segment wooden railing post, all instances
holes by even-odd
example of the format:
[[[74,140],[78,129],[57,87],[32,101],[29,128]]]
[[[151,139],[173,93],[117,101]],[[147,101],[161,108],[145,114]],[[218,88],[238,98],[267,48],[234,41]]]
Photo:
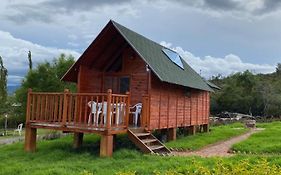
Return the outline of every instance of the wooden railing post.
[[[111,104],[112,96],[112,90],[110,89],[108,89],[107,94],[107,111],[106,115],[107,113],[106,120],[106,130],[109,130],[110,128],[111,122],[111,118],[110,120],[111,116],[111,109],[112,111],[111,107],[112,108]]]
[[[128,128],[129,123],[129,119],[130,107],[130,93],[128,92],[126,92],[127,97],[126,104],[126,114],[125,119],[126,127]]]
[[[141,119],[140,117],[141,121],[141,126],[143,127],[147,127],[148,115],[148,96],[146,95],[145,94],[142,98],[142,104]]]
[[[30,109],[31,111],[31,96],[32,90],[30,87],[28,90],[27,99],[26,114],[26,124],[29,124],[30,120],[30,116],[31,112]]]
[[[63,116],[62,121],[62,125],[65,126],[66,126],[67,114],[68,105],[67,107],[68,103],[68,99],[69,89],[65,89],[64,91],[63,104],[63,114],[62,118]]]

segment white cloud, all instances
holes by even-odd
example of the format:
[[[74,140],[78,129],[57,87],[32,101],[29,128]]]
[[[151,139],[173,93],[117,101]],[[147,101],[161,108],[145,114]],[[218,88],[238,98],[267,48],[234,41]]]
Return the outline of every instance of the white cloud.
[[[19,84],[22,79],[26,73],[28,67],[28,63],[27,54],[29,50],[32,52],[32,59],[35,64],[47,60],[49,61],[56,57],[61,53],[70,54],[77,58],[80,56],[80,53],[68,49],[64,49],[49,47],[42,46],[22,39],[16,38],[8,32],[0,31],[0,55],[2,56],[5,66],[8,70],[9,75],[8,78],[8,85],[15,84]]]
[[[229,54],[222,58],[209,56],[205,56],[204,58],[197,57],[192,54],[191,52],[187,51],[180,47],[172,47],[172,44],[164,41],[163,40],[160,44],[164,46],[168,47],[178,52],[181,56],[195,71],[199,73],[201,72],[201,75],[206,78],[210,78],[211,76],[221,74],[224,76],[230,75],[230,74],[247,70],[253,71],[251,72],[256,73],[270,73],[275,71],[275,66],[267,64],[258,64],[246,63],[242,61],[240,57],[234,54]]]

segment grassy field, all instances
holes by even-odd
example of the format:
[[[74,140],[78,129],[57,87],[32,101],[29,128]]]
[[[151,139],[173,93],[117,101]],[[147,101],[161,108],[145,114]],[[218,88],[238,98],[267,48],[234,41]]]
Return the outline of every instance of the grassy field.
[[[278,174],[281,169],[274,165],[281,166],[281,156],[271,156],[245,155],[242,154],[227,158],[211,158],[189,157],[174,157],[176,156],[165,157],[150,155],[144,155],[137,150],[135,146],[131,143],[125,135],[119,135],[117,138],[116,149],[112,158],[99,158],[99,137],[95,135],[85,135],[83,146],[77,150],[72,149],[72,137],[68,136],[54,140],[38,141],[37,148],[37,152],[33,153],[25,153],[23,150],[23,143],[18,143],[10,145],[0,146],[0,174],[19,175],[27,175],[31,174],[42,175],[48,174],[71,175],[89,175],[93,174],[98,175],[116,174],[120,175],[139,174],[181,174],[201,174],[204,172],[210,171],[216,174],[229,174],[224,172],[228,170],[237,174],[246,171],[245,169],[252,169],[251,174],[264,174],[267,168],[272,172],[267,174]],[[240,127],[241,125],[229,125],[228,128],[233,128]],[[255,172],[257,166],[263,168],[256,171],[263,171],[260,173]],[[218,127],[222,133],[228,129],[219,127]],[[199,140],[188,140],[188,142],[196,142]],[[208,135],[217,130],[216,127]],[[209,137],[200,136],[200,138],[205,139]],[[262,162],[265,158],[268,162]],[[181,139],[179,142],[183,142]]]
[[[235,124],[225,125],[221,126],[211,127],[211,131],[208,133],[197,133],[196,135],[192,136],[188,136],[177,139],[177,140],[166,143],[166,147],[167,146],[171,148],[178,148],[188,150],[194,150],[199,149],[209,144],[215,143],[219,141],[225,140],[235,136],[240,135],[248,131],[248,130],[243,127],[243,124],[239,123],[233,123]]]
[[[281,122],[272,122],[274,123],[270,123],[258,124],[257,127],[264,128],[265,128],[265,130],[258,133],[253,134],[250,138],[240,143],[233,145],[232,149],[236,151],[238,151],[250,153],[256,153],[260,154],[264,153],[281,154]]]

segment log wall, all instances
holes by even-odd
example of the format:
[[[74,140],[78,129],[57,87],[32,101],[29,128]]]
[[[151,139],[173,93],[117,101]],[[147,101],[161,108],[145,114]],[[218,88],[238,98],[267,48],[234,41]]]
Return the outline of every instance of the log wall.
[[[209,92],[193,89],[187,89],[183,87],[161,82],[154,76],[152,76],[152,86],[149,97],[150,99],[149,125],[150,123],[149,129],[160,129],[169,128],[182,127],[194,125],[199,125],[208,124],[209,112]]]

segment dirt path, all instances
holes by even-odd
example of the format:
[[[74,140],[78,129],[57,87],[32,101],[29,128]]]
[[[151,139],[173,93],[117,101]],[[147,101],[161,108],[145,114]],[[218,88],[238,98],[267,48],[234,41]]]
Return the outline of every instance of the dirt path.
[[[252,129],[248,132],[242,135],[235,137],[231,138],[231,139],[213,144],[207,146],[201,149],[196,151],[178,152],[173,152],[173,155],[180,156],[194,156],[208,157],[217,156],[222,157],[231,156],[234,154],[229,153],[229,151],[232,145],[236,143],[240,142],[247,139],[248,137],[254,133],[264,130],[260,128],[256,128],[258,129]]]

